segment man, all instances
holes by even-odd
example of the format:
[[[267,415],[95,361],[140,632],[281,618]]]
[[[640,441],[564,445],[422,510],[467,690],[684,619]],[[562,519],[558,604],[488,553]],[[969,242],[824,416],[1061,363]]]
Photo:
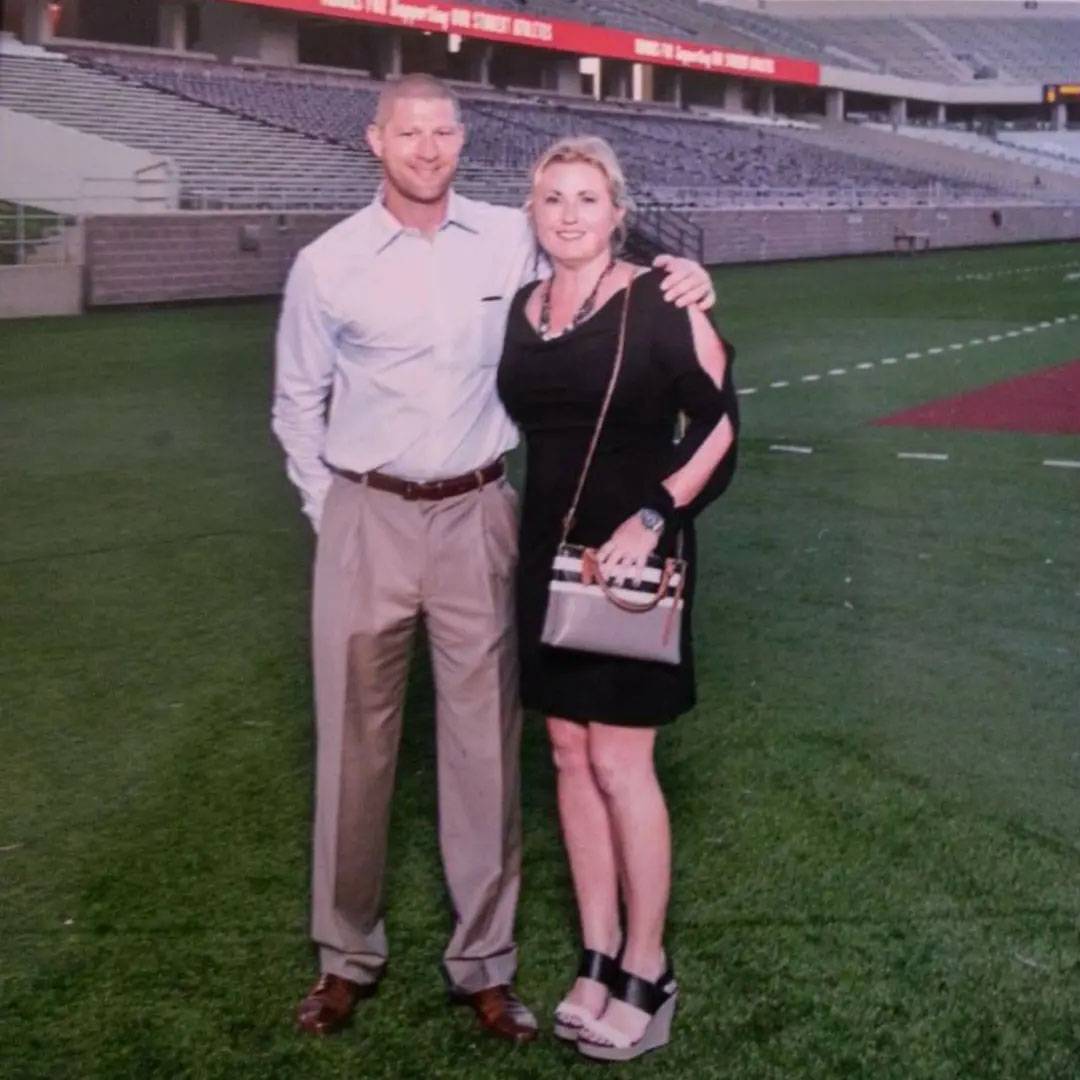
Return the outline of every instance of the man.
[[[518,758],[521,726],[512,613],[512,580],[516,551],[516,497],[503,476],[502,457],[518,440],[493,384],[510,301],[535,268],[534,242],[524,213],[463,198],[451,189],[464,139],[456,97],[431,76],[411,75],[385,87],[366,138],[383,167],[383,188],[372,204],[334,227],[300,252],[289,276],[278,333],[273,426],[318,538],[313,587],[313,639],[317,740],[311,934],[319,949],[322,976],[298,1007],[299,1029],[319,1036],[339,1030],[387,963],[382,895],[387,833],[410,645],[419,618],[425,619],[435,680],[439,842],[455,920],[443,964],[456,999],[471,1004],[484,1028],[518,1042],[536,1037],[536,1020],[510,989],[517,963],[513,932],[521,858]],[[673,259],[668,291],[682,303],[712,300],[708,277],[697,265]]]

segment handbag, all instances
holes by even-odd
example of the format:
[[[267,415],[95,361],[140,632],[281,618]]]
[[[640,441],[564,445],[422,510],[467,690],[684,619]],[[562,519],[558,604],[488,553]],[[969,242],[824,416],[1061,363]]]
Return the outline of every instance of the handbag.
[[[639,584],[628,580],[607,581],[601,569],[595,549],[568,543],[578,506],[612,399],[623,360],[632,281],[627,287],[623,302],[615,363],[570,508],[564,517],[561,537],[553,563],[541,642],[549,646],[634,659],[678,664],[681,659],[681,635],[687,563],[681,556],[682,538],[680,533],[675,557],[648,556]]]

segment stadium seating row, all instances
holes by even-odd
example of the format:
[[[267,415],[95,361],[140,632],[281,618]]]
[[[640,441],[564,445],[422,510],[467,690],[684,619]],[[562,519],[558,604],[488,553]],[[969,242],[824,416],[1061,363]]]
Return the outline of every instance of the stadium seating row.
[[[80,60],[13,58],[0,75],[0,103],[173,158],[179,168],[187,205],[244,204],[244,192],[261,201],[276,190],[278,202],[350,206],[371,195],[378,180],[378,167],[363,145],[363,129],[373,110],[376,88],[368,80],[313,81],[303,73],[245,71],[229,65],[167,63],[122,53],[80,53]],[[685,206],[711,206],[770,199],[809,204],[838,201],[924,202],[933,183],[938,197],[966,198],[985,191],[973,184],[945,180],[924,170],[899,167],[793,140],[771,128],[672,115],[661,118],[628,110],[590,108],[583,104],[542,104],[489,95],[463,101],[469,135],[459,186],[507,204],[521,202],[527,165],[554,136],[586,130],[608,138],[620,154],[640,201]]]
[[[991,79],[1012,82],[1068,81],[1076,78],[1080,46],[1080,20],[1059,18],[981,17],[977,18],[869,16],[861,18],[784,17],[694,0],[667,0],[662,5],[642,0],[495,0],[496,7],[674,37],[695,37],[746,48],[785,53],[830,64],[949,84]]]

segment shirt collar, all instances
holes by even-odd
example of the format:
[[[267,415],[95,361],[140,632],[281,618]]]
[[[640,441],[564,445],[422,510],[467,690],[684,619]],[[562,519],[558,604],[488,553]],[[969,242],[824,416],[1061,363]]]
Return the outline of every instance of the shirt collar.
[[[381,183],[372,202],[375,218],[375,255],[380,253],[402,234],[414,231],[407,228],[393,216],[386,207],[383,200],[384,189]],[[446,217],[437,231],[441,231],[452,225],[473,233],[479,233],[480,229],[474,207],[470,202],[451,189],[449,195]]]

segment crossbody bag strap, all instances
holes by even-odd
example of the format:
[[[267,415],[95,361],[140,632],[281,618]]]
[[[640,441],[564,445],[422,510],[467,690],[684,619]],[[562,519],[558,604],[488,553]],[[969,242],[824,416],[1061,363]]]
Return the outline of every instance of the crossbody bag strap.
[[[560,545],[565,545],[574,523],[578,506],[613,396],[617,380],[623,361],[631,290],[636,274],[627,284],[623,300],[617,348],[613,369],[585,459],[574,496],[569,509],[563,519],[563,528]]]

